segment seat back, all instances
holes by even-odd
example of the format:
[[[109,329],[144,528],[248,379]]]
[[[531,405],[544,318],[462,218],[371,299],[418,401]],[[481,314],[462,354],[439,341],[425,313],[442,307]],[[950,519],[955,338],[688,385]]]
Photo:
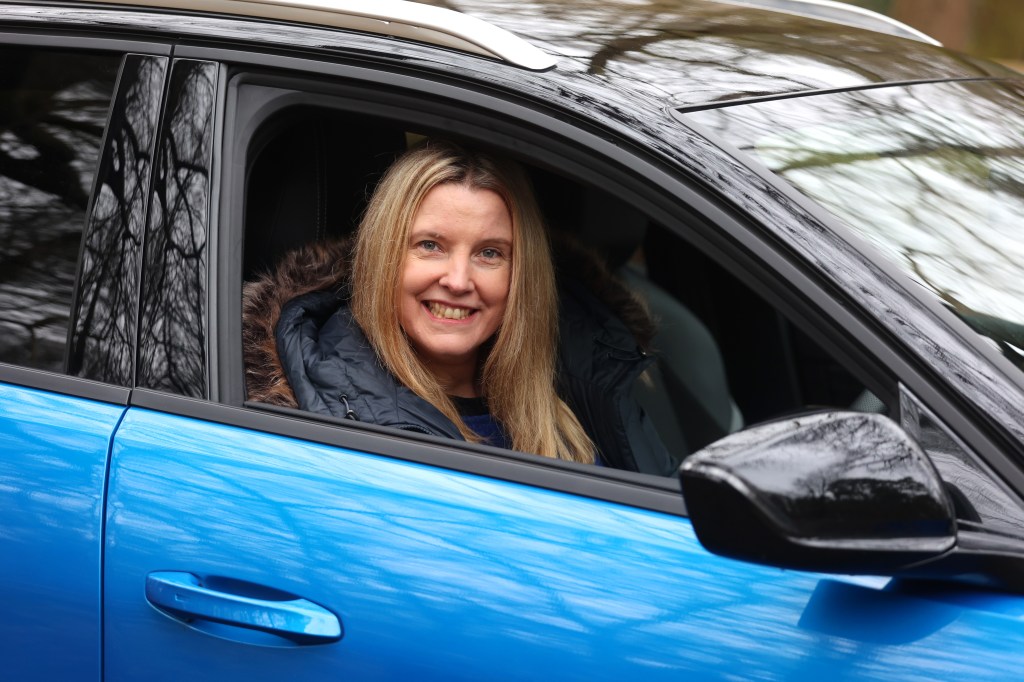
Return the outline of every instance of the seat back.
[[[658,327],[653,342],[657,363],[635,384],[634,395],[654,424],[669,452],[679,459],[717,439],[743,427],[743,417],[730,392],[723,358],[717,343],[705,324],[681,302],[649,278],[642,265],[642,246],[649,227],[648,217],[632,206],[605,192],[588,188],[582,192],[583,204],[579,229],[580,239],[603,255],[608,265],[647,306]]]
[[[405,135],[399,128],[338,112],[296,108],[267,123],[254,140],[248,165],[245,225],[244,272],[247,280],[273,267],[284,254],[305,243],[341,236],[354,230],[377,181],[396,156],[405,149]]]

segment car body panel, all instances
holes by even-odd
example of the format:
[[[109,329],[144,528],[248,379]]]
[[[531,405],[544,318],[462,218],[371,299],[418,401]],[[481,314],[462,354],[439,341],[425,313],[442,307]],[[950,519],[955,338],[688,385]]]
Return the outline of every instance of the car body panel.
[[[882,579],[844,580],[745,565],[708,555],[697,543],[687,519],[224,425],[132,408],[117,433],[112,457],[106,543],[106,679],[273,679],[337,675],[362,679],[442,678],[447,679],[675,679],[684,672],[711,679],[818,679],[823,675],[894,680],[920,679],[921,670],[957,670],[961,680],[1004,678],[1015,673],[1023,637],[1024,598],[964,593],[950,600],[947,589],[911,591]],[[145,602],[145,578],[158,570],[231,579],[303,597],[337,614],[346,632],[338,643],[304,647],[258,646],[230,639],[246,637],[224,629],[217,638],[166,616]]]
[[[9,679],[68,680],[100,680],[101,592],[100,588],[104,485],[109,442],[125,407],[0,383],[0,440],[4,453],[0,463],[0,575],[3,606],[0,627],[0,649],[4,654],[4,676]]]

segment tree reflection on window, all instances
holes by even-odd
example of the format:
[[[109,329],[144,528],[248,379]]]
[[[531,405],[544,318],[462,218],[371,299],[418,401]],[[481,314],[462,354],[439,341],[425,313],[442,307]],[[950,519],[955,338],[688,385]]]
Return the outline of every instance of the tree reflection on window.
[[[57,372],[63,371],[68,322],[80,243],[92,181],[121,56],[3,46],[0,50],[0,182],[0,361]]]
[[[166,122],[159,148],[146,234],[137,385],[197,397],[205,397],[208,230],[215,94],[216,68],[212,63],[178,60],[172,70]]]

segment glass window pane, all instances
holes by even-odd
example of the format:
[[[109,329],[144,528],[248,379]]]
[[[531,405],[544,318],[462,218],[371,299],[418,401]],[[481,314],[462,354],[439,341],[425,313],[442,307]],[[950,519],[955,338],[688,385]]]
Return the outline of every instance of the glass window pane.
[[[1024,242],[1020,239],[1021,217],[1024,213],[1024,88],[1018,81],[972,81],[920,84],[802,97],[688,113],[681,116],[705,124],[800,189],[878,247],[882,253],[932,292],[979,333],[995,342],[1004,355],[1024,370]]]
[[[0,188],[0,361],[41,369],[63,372],[68,322],[80,244],[91,187],[121,55],[98,54],[19,47],[0,47]]]

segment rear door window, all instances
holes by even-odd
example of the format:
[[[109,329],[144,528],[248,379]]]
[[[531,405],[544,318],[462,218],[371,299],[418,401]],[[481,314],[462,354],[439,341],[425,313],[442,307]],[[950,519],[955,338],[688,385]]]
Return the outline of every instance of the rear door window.
[[[0,361],[32,368],[59,372],[64,371],[68,324],[81,239],[108,112],[122,55],[4,46],[0,48],[0,188]]]

